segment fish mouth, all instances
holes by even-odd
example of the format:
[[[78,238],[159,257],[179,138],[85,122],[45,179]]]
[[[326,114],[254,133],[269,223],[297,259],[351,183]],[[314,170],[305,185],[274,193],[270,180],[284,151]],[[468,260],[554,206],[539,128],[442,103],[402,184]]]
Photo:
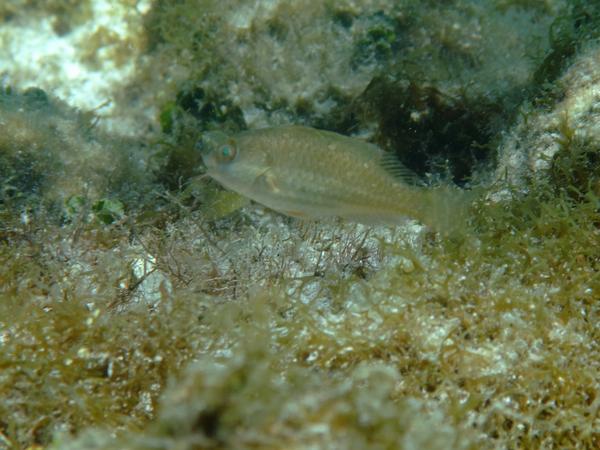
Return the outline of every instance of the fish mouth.
[[[213,148],[203,135],[196,143],[194,147],[195,151],[199,153],[202,160],[207,169],[206,173],[210,174],[212,169],[215,167],[215,159],[213,155]]]
[[[205,137],[203,134],[197,141],[194,147],[195,151],[197,151],[203,158],[208,155],[212,152],[212,149],[209,142]]]
[[[215,159],[212,155],[208,154],[209,155],[204,155],[202,156],[203,162],[206,168],[206,172],[205,173],[214,178],[214,176],[217,171],[216,172],[217,165]]]

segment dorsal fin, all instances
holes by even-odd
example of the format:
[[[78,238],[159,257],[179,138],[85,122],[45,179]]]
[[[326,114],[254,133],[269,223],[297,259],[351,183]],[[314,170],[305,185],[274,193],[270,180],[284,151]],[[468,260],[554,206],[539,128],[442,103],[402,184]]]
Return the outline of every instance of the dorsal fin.
[[[379,162],[380,166],[388,172],[392,176],[400,181],[410,185],[423,185],[425,184],[416,173],[405,166],[398,160],[397,156],[389,152],[382,151]]]

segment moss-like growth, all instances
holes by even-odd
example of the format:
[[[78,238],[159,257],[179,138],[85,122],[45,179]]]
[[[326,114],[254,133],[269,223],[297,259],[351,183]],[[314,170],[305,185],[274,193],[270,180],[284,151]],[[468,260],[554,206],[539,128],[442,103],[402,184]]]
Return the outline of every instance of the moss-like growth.
[[[64,449],[124,449],[177,448],[189,441],[202,448],[246,448],[257,446],[264,448],[279,448],[318,442],[319,448],[361,449],[376,448],[401,448],[413,446],[422,450],[462,449],[475,449],[469,442],[470,429],[459,432],[450,425],[452,419],[448,415],[437,413],[426,413],[424,402],[415,399],[395,400],[400,373],[390,365],[383,363],[362,364],[352,370],[344,381],[334,377],[325,382],[320,376],[303,367],[292,368],[284,377],[272,364],[278,354],[254,342],[234,348],[231,356],[220,360],[203,358],[186,370],[185,376],[170,388],[162,403],[161,418],[146,436],[134,436],[111,442],[92,432],[75,443],[53,447]],[[264,332],[258,331],[252,338],[266,345]],[[326,417],[331,425],[326,434],[322,431],[322,419]],[[282,412],[280,404],[287,404],[286,410]]]
[[[566,194],[575,201],[580,202],[595,197],[600,199],[600,143],[587,137],[576,134],[576,130],[570,127],[568,116],[565,114],[559,125],[559,134],[558,141],[560,148],[552,158],[549,175],[551,184],[558,192]]]
[[[126,298],[129,276],[128,258],[132,255],[130,251],[119,252],[115,245],[126,240],[126,235],[114,228],[111,232],[110,243],[104,248],[105,238],[96,233],[82,232],[75,234],[76,227],[61,229],[47,226],[43,231],[33,232],[22,229],[24,240],[14,235],[0,245],[2,291],[0,295],[0,327],[2,339],[0,392],[3,400],[0,404],[0,435],[2,442],[12,448],[27,448],[33,445],[47,445],[59,429],[73,432],[89,426],[109,426],[115,429],[139,427],[154,414],[157,392],[173,369],[187,360],[195,344],[185,338],[181,331],[195,324],[194,315],[184,303],[172,311],[149,316],[136,307],[118,315],[110,306],[120,298]],[[61,241],[78,243],[69,247],[80,256],[57,254]],[[28,257],[17,257],[20,252]]]
[[[409,16],[406,14],[387,14],[382,11],[378,11],[370,17],[362,18],[364,30],[362,34],[357,40],[354,47],[354,53],[351,60],[351,64],[355,69],[364,65],[380,64],[388,61],[393,58],[397,58],[399,54],[408,43],[408,40],[405,35],[409,27]],[[335,17],[339,17],[339,11]]]
[[[542,36],[551,16],[530,5],[518,9],[511,7],[501,13],[491,4],[487,6],[475,2],[455,1],[448,5],[409,1],[378,5],[349,2],[313,2],[307,1],[250,7],[243,2],[232,0],[218,6],[213,1],[187,0],[174,5],[159,1],[146,20],[151,47],[165,60],[177,60],[190,75],[176,92],[190,92],[202,116],[218,116],[237,109],[250,127],[302,120],[306,123],[346,132],[338,119],[329,120],[329,115],[340,116],[374,77],[384,74],[421,82],[426,80],[442,92],[455,94],[467,85],[481,98],[492,88],[496,99],[514,99],[514,94],[525,88],[532,65],[524,51],[535,53],[544,47]],[[519,21],[529,32],[518,34],[510,40],[510,52],[498,50],[497,41],[515,33],[514,21]],[[509,63],[513,69],[499,81],[496,73]],[[508,100],[506,107],[515,106]],[[218,9],[227,14],[215,14]],[[493,14],[495,21],[487,18]]]
[[[131,206],[145,200],[151,188],[152,176],[143,172],[143,168],[147,163],[142,146],[137,142],[110,138],[95,128],[96,117],[92,114],[74,111],[61,102],[48,96],[43,90],[33,88],[21,93],[7,89],[0,93],[0,119],[2,126],[0,137],[0,187],[2,194],[0,205],[4,214],[18,215],[27,210],[49,214],[56,220],[73,217],[75,206],[98,204],[102,201],[115,205],[119,203]]]
[[[600,4],[583,0],[575,0],[570,2],[554,21],[550,30],[551,49],[535,72],[534,77],[536,84],[542,87],[555,80],[571,62],[576,53],[583,45],[600,37]]]
[[[41,196],[41,190],[46,188],[51,173],[59,170],[61,164],[53,158],[47,148],[61,145],[60,140],[56,138],[51,127],[41,125],[38,116],[52,114],[54,110],[45,92],[38,89],[30,89],[21,95],[13,93],[11,89],[7,89],[0,93],[0,114],[2,118],[2,133],[0,133],[0,177],[2,197],[0,199],[0,205],[13,211],[18,211],[20,207],[36,201],[33,197]]]

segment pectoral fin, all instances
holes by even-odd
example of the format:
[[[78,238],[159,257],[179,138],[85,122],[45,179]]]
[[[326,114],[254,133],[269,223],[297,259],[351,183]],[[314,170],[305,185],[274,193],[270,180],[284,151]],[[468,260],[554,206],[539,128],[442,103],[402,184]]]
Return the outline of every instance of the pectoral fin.
[[[270,168],[268,168],[261,174],[255,179],[253,187],[258,190],[264,190],[270,193],[275,194],[279,194],[280,190],[277,184],[277,178],[272,172]]]

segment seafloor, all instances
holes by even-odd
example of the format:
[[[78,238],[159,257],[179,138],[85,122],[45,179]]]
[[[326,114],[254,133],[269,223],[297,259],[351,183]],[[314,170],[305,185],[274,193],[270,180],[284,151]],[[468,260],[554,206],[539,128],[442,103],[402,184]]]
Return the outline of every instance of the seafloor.
[[[423,449],[599,449],[600,441],[600,2],[585,0],[353,0],[3,0],[0,4],[0,449]],[[433,230],[411,219],[396,227],[288,218],[225,190],[205,176],[195,143],[205,130],[237,131],[291,123],[301,124],[366,139],[393,153],[426,184],[455,184],[474,198],[463,227],[449,226],[459,219],[447,211],[448,232]]]

